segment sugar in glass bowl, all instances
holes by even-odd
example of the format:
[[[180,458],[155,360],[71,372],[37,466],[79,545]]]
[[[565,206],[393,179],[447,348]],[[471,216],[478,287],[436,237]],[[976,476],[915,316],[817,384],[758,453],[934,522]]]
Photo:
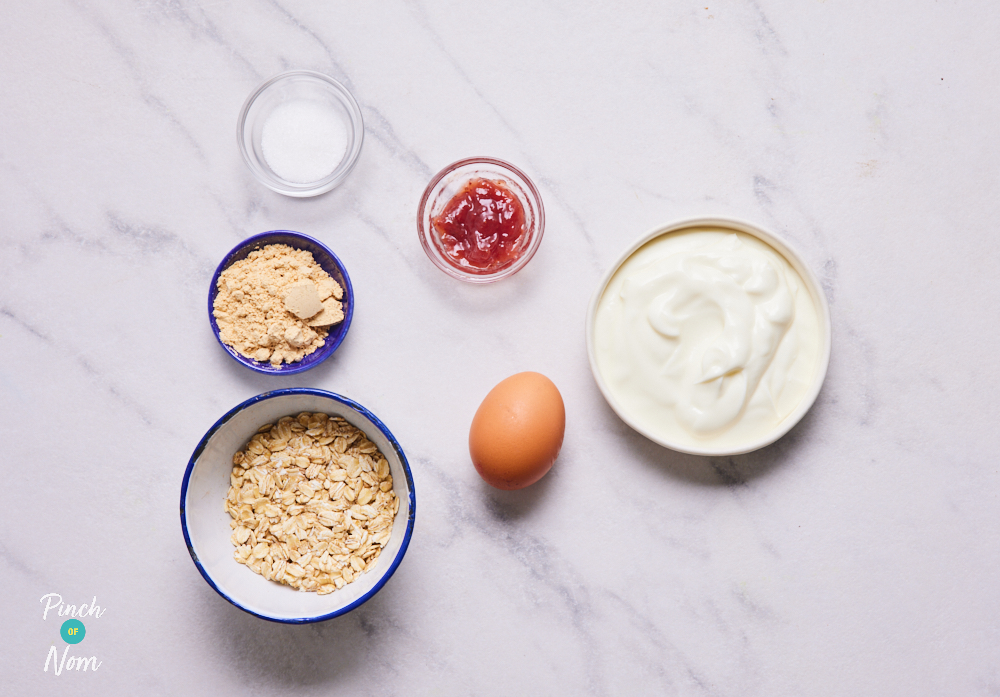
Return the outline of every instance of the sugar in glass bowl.
[[[384,423],[362,405],[335,393],[309,388],[290,388],[263,393],[240,404],[221,417],[202,438],[191,457],[183,477],[180,500],[180,514],[183,536],[195,566],[209,585],[226,600],[246,612],[271,621],[298,624],[327,620],[350,611],[373,597],[393,574],[405,555],[412,535],[415,518],[415,491],[411,472],[404,451]],[[389,463],[393,489],[399,503],[390,538],[372,567],[353,582],[327,595],[300,591],[267,579],[234,560],[229,513],[224,510],[223,503],[229,489],[233,455],[244,447],[261,426],[303,412],[319,412],[341,417],[363,432],[379,449]]]
[[[440,269],[453,278],[470,283],[479,284],[491,283],[512,275],[524,267],[532,258],[540,246],[544,230],[545,216],[541,197],[536,187],[526,174],[513,165],[502,160],[486,157],[474,157],[458,161],[446,167],[433,177],[423,194],[418,207],[417,222],[419,239],[429,259]],[[434,220],[469,183],[478,178],[499,183],[520,203],[524,213],[524,231],[514,247],[509,259],[500,267],[487,270],[478,269],[470,265],[458,263],[448,252],[439,232],[435,229]]]
[[[220,345],[237,362],[257,372],[272,375],[289,375],[299,373],[314,367],[330,357],[344,341],[352,320],[354,307],[354,291],[346,268],[337,256],[328,247],[318,240],[298,232],[283,230],[275,230],[255,235],[241,242],[227,254],[217,268],[212,278],[208,296],[208,313],[211,328]],[[275,365],[244,356],[222,341],[217,321],[214,315],[214,309],[220,275],[232,264],[248,257],[251,252],[273,244],[281,244],[311,252],[316,263],[344,289],[342,302],[344,318],[340,323],[330,326],[324,345],[298,362]]]
[[[252,174],[263,184],[276,192],[293,197],[308,197],[324,193],[341,184],[357,163],[363,142],[364,129],[361,111],[355,99],[343,85],[328,76],[313,71],[297,70],[280,74],[266,81],[248,97],[239,115],[237,137],[241,153]]]

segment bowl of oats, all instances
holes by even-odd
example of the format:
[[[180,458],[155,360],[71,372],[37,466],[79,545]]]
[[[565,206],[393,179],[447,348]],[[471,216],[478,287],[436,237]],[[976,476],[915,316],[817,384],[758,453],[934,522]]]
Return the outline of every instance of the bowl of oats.
[[[294,231],[276,230],[259,234],[246,239],[229,252],[216,269],[209,291],[208,308],[210,324],[219,343],[234,360],[255,371],[275,375],[295,374],[312,368],[328,358],[343,342],[352,320],[354,304],[353,290],[346,268],[332,251],[316,239]]]
[[[362,605],[380,590],[396,570],[407,550],[415,520],[415,495],[411,471],[402,448],[387,427],[362,405],[335,393],[309,388],[290,388],[263,393],[240,404],[218,420],[199,442],[186,468],[181,489],[180,512],[183,535],[195,566],[211,587],[230,603],[249,613],[270,621],[298,624],[329,620]]]

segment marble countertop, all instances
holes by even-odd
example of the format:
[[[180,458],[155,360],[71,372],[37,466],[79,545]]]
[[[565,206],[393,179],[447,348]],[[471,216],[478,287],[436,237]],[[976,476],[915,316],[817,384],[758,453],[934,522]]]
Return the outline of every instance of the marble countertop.
[[[10,694],[491,695],[1000,695],[1000,469],[997,464],[1000,169],[1000,13],[994,3],[753,0],[694,6],[681,3],[341,3],[43,0],[6,6],[0,29],[0,428],[6,497],[0,515],[0,583],[5,597],[0,675]],[[824,389],[804,421],[776,444],[750,455],[714,459],[675,454],[634,433],[608,408],[589,371],[584,340],[585,307],[601,275],[627,245],[653,226],[700,214],[754,221],[791,242],[823,281],[833,320],[832,358]],[[286,626],[262,621],[226,603],[199,577],[182,540],[177,507],[183,470],[202,434],[228,409],[259,392],[286,386],[322,387],[363,403],[390,426],[411,459],[418,501],[415,532],[404,562],[381,592],[358,610],[316,626]],[[351,272],[358,304],[349,336],[331,360],[310,371],[281,379],[254,374],[227,357],[208,328],[205,295],[216,263],[242,238],[269,229],[297,229],[332,246]],[[544,243],[524,271],[490,287],[471,287],[445,276],[428,261],[415,235],[416,204],[431,175],[453,160],[477,154],[504,158],[524,169],[538,184],[548,213]],[[367,136],[358,166],[342,186],[313,200],[282,197],[254,181],[236,149],[235,122],[244,99],[263,79],[292,68],[319,70],[346,84],[361,105]],[[496,492],[481,481],[468,459],[467,432],[474,410],[495,382],[524,369],[545,373],[559,386],[567,407],[566,443],[550,476],[520,492]],[[43,619],[44,594],[101,606],[72,655],[98,657],[97,672],[42,670],[51,647],[64,648],[55,611]]]

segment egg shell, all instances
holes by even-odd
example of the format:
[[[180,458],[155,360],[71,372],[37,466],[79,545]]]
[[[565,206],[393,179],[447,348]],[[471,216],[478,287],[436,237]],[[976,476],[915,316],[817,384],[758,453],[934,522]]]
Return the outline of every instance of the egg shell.
[[[548,472],[558,455],[563,441],[565,429],[565,407],[559,391],[551,380],[537,372],[523,372],[507,378],[499,383],[488,393],[474,416],[469,432],[469,448],[472,461],[481,477],[492,486],[506,490],[520,489],[536,482]]]

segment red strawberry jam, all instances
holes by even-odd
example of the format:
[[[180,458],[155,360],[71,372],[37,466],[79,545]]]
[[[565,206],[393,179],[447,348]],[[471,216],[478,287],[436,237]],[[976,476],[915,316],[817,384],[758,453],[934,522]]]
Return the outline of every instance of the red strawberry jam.
[[[474,177],[459,191],[431,221],[434,229],[439,236],[446,256],[455,266],[476,273],[492,273],[512,263],[520,254],[526,229],[524,208],[519,200],[504,182]]]

